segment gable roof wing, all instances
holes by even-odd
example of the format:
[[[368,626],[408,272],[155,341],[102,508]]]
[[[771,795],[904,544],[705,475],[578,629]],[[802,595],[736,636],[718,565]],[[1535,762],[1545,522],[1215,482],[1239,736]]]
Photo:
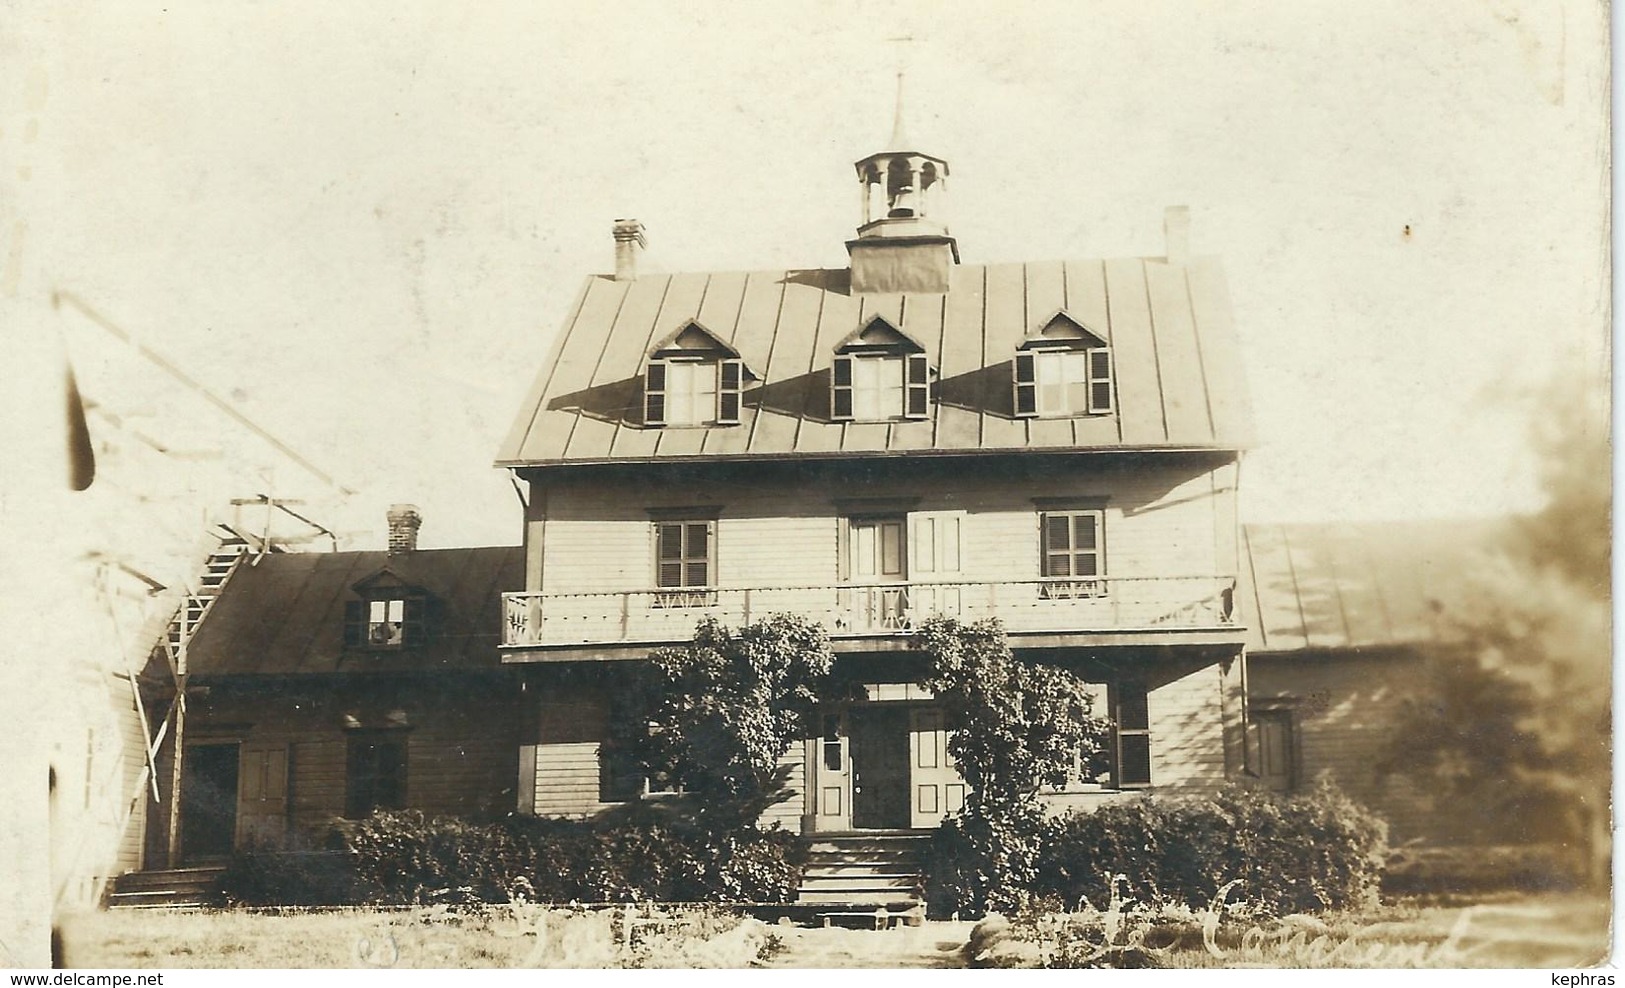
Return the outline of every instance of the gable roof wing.
[[[393,557],[384,552],[273,553],[232,573],[188,646],[188,666],[194,679],[246,675],[297,675],[343,672],[403,672],[492,670],[500,668],[501,593],[525,588],[522,546],[421,550]],[[387,653],[344,648],[345,606],[370,579],[385,571],[432,596],[436,603],[425,644]]]

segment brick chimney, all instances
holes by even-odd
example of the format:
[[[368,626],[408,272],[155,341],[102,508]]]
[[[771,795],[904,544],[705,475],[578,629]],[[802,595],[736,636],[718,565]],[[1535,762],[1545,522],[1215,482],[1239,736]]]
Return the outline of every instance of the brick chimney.
[[[646,246],[645,229],[637,219],[618,219],[614,221],[612,230],[615,247],[615,266],[614,281],[634,281],[637,276],[637,254]]]
[[[1190,222],[1189,207],[1181,205],[1167,207],[1165,214],[1166,260],[1171,265],[1186,265],[1189,260],[1189,236]]]
[[[422,519],[416,506],[408,504],[391,505],[387,513],[388,531],[388,554],[393,555],[414,551],[417,547],[417,535]]]

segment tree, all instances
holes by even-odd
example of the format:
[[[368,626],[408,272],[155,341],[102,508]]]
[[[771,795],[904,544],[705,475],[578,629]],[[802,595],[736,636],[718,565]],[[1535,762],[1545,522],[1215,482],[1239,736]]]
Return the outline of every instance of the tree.
[[[696,818],[716,830],[753,825],[764,808],[787,797],[780,761],[793,744],[808,736],[810,714],[825,688],[834,660],[824,628],[816,623],[793,615],[776,615],[734,631],[712,618],[701,622],[688,646],[656,650],[638,678],[621,742],[653,776],[666,776],[685,793]]]
[[[945,825],[948,879],[957,891],[954,909],[1006,909],[1017,906],[1034,878],[1033,866],[1043,813],[1039,795],[1044,788],[1063,786],[1079,762],[1093,758],[1104,749],[1111,730],[1111,721],[1094,715],[1093,696],[1082,680],[1063,669],[1017,660],[1011,653],[1001,624],[994,619],[967,626],[949,618],[935,618],[922,625],[917,639],[930,664],[921,684],[931,691],[954,727],[947,746],[969,788],[961,815]]]
[[[1594,851],[1584,865],[1595,876],[1605,850],[1610,774],[1610,459],[1606,420],[1595,400],[1607,392],[1587,376],[1564,373],[1535,404],[1531,432],[1545,504],[1534,514],[1517,519],[1494,559],[1462,584],[1458,594],[1439,603],[1457,642],[1430,655],[1431,689],[1406,703],[1385,764],[1392,771],[1409,776],[1450,801],[1453,819],[1467,824],[1465,837],[1500,841],[1559,841]]]

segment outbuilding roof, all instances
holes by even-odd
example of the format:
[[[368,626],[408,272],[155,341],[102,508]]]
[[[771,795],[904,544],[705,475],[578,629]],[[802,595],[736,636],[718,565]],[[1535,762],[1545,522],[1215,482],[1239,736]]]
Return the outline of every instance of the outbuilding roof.
[[[1423,644],[1452,640],[1453,634],[1443,607],[1456,597],[1477,569],[1486,565],[1506,521],[1445,520],[1347,524],[1244,525],[1239,609],[1249,632],[1247,646],[1251,653],[1275,653]]]
[[[189,672],[195,678],[236,675],[290,675],[361,672],[412,672],[497,669],[502,592],[524,588],[523,550],[522,546],[421,550],[392,554],[381,551],[317,553],[274,553],[237,565],[186,650]],[[423,592],[429,606],[427,630],[423,644],[392,649],[345,648],[346,603],[360,599],[355,586],[386,569],[403,583]]]
[[[869,294],[849,292],[847,269],[648,275],[624,282],[604,276],[589,277],[498,456],[498,466],[512,466],[750,456],[769,457],[1045,449],[1245,448],[1251,441],[1251,416],[1225,278],[1216,258],[1195,258],[1186,266],[1155,258],[954,265],[945,293]],[[645,428],[640,421],[641,371],[652,346],[694,319],[739,353],[762,380],[745,392],[739,425]],[[878,315],[923,346],[936,373],[933,413],[922,421],[834,422],[828,412],[829,369],[838,344]],[[1114,356],[1117,402],[1112,414],[1046,419],[1016,418],[1012,395],[1012,361],[1019,346],[1059,312],[1105,336]]]

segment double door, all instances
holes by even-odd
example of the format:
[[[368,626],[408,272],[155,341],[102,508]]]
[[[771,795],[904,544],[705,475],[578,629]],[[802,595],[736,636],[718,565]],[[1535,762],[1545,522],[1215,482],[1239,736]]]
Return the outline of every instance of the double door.
[[[946,750],[947,734],[941,712],[935,708],[899,703],[872,703],[824,713],[815,766],[817,803],[814,828],[821,831],[920,829],[935,827],[946,816],[958,811],[964,800],[964,784]]]

